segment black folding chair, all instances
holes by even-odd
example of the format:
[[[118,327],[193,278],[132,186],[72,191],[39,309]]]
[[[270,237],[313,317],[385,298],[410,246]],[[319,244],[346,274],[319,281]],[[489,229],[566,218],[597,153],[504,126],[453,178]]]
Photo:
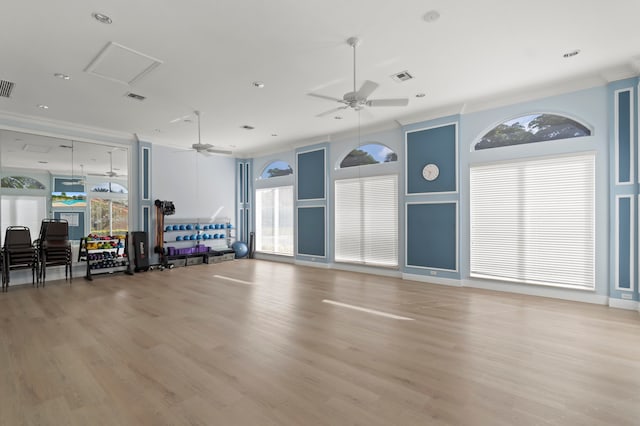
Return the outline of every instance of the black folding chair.
[[[30,231],[28,227],[20,226],[11,226],[6,229],[3,251],[3,267],[4,291],[8,291],[10,280],[10,271],[20,269],[32,269],[32,284],[35,284],[37,279],[38,259],[37,251],[31,240]]]
[[[72,279],[72,256],[71,245],[69,240],[68,221],[61,219],[44,219],[41,225],[40,236],[36,243],[39,262],[39,277],[44,287],[46,278],[46,268],[49,266],[65,266],[65,279]]]

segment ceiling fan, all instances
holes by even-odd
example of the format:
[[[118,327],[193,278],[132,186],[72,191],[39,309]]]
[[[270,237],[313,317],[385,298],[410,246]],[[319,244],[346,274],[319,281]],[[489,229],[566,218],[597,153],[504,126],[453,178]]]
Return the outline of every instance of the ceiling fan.
[[[216,148],[214,145],[208,144],[202,144],[201,141],[200,115],[200,111],[194,111],[197,117],[198,127],[198,143],[192,144],[191,149],[196,151],[198,153],[208,156],[214,154],[231,155],[233,151]]]
[[[94,176],[105,176],[111,178],[125,178],[126,176],[127,175],[118,174],[118,173],[114,171],[113,166],[113,149],[112,151],[108,151],[110,163],[110,170],[104,173],[89,173],[89,175]]]
[[[319,98],[338,102],[345,105],[324,112],[317,115],[317,117],[322,117],[344,109],[351,108],[358,111],[366,107],[382,107],[407,106],[409,101],[407,98],[381,99],[368,99],[371,94],[377,89],[379,85],[372,81],[366,80],[362,85],[358,91],[356,91],[356,48],[360,44],[360,40],[356,37],[352,37],[347,40],[347,44],[353,48],[353,91],[345,93],[341,99],[313,93],[307,95]]]
[[[84,185],[84,169],[82,164],[80,165],[82,169],[80,178],[76,179],[74,172],[74,156],[75,144],[73,140],[71,142],[71,146],[65,145],[60,145],[61,148],[66,149],[71,149],[71,179],[66,180],[62,181],[62,185],[67,186],[80,185]]]

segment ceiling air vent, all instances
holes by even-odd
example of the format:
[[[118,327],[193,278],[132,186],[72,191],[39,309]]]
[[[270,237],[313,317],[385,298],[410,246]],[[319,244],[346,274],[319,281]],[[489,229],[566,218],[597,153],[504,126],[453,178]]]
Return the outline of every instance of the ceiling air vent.
[[[9,98],[15,86],[15,83],[8,81],[4,80],[0,80],[0,97],[4,97]]]
[[[391,76],[391,78],[397,82],[403,82],[411,79],[414,77],[407,71],[402,71]]]
[[[130,92],[126,93],[127,98],[128,97],[139,101],[143,101],[147,98],[146,97],[141,95]]]

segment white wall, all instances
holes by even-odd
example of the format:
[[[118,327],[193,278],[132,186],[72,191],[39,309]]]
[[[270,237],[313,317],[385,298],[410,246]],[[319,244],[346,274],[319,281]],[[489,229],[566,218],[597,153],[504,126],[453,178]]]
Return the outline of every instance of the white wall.
[[[152,199],[156,199],[173,201],[176,208],[176,215],[171,219],[197,219],[205,222],[229,219],[235,226],[235,182],[234,178],[235,162],[233,158],[213,155],[208,157],[193,151],[183,151],[173,148],[154,145],[152,151]]]

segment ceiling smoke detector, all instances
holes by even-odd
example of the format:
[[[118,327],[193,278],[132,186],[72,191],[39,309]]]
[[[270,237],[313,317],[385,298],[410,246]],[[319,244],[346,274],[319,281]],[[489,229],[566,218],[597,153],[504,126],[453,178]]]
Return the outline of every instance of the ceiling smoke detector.
[[[403,82],[408,80],[413,79],[413,77],[409,72],[405,70],[395,74],[391,76],[392,79],[397,82]]]

